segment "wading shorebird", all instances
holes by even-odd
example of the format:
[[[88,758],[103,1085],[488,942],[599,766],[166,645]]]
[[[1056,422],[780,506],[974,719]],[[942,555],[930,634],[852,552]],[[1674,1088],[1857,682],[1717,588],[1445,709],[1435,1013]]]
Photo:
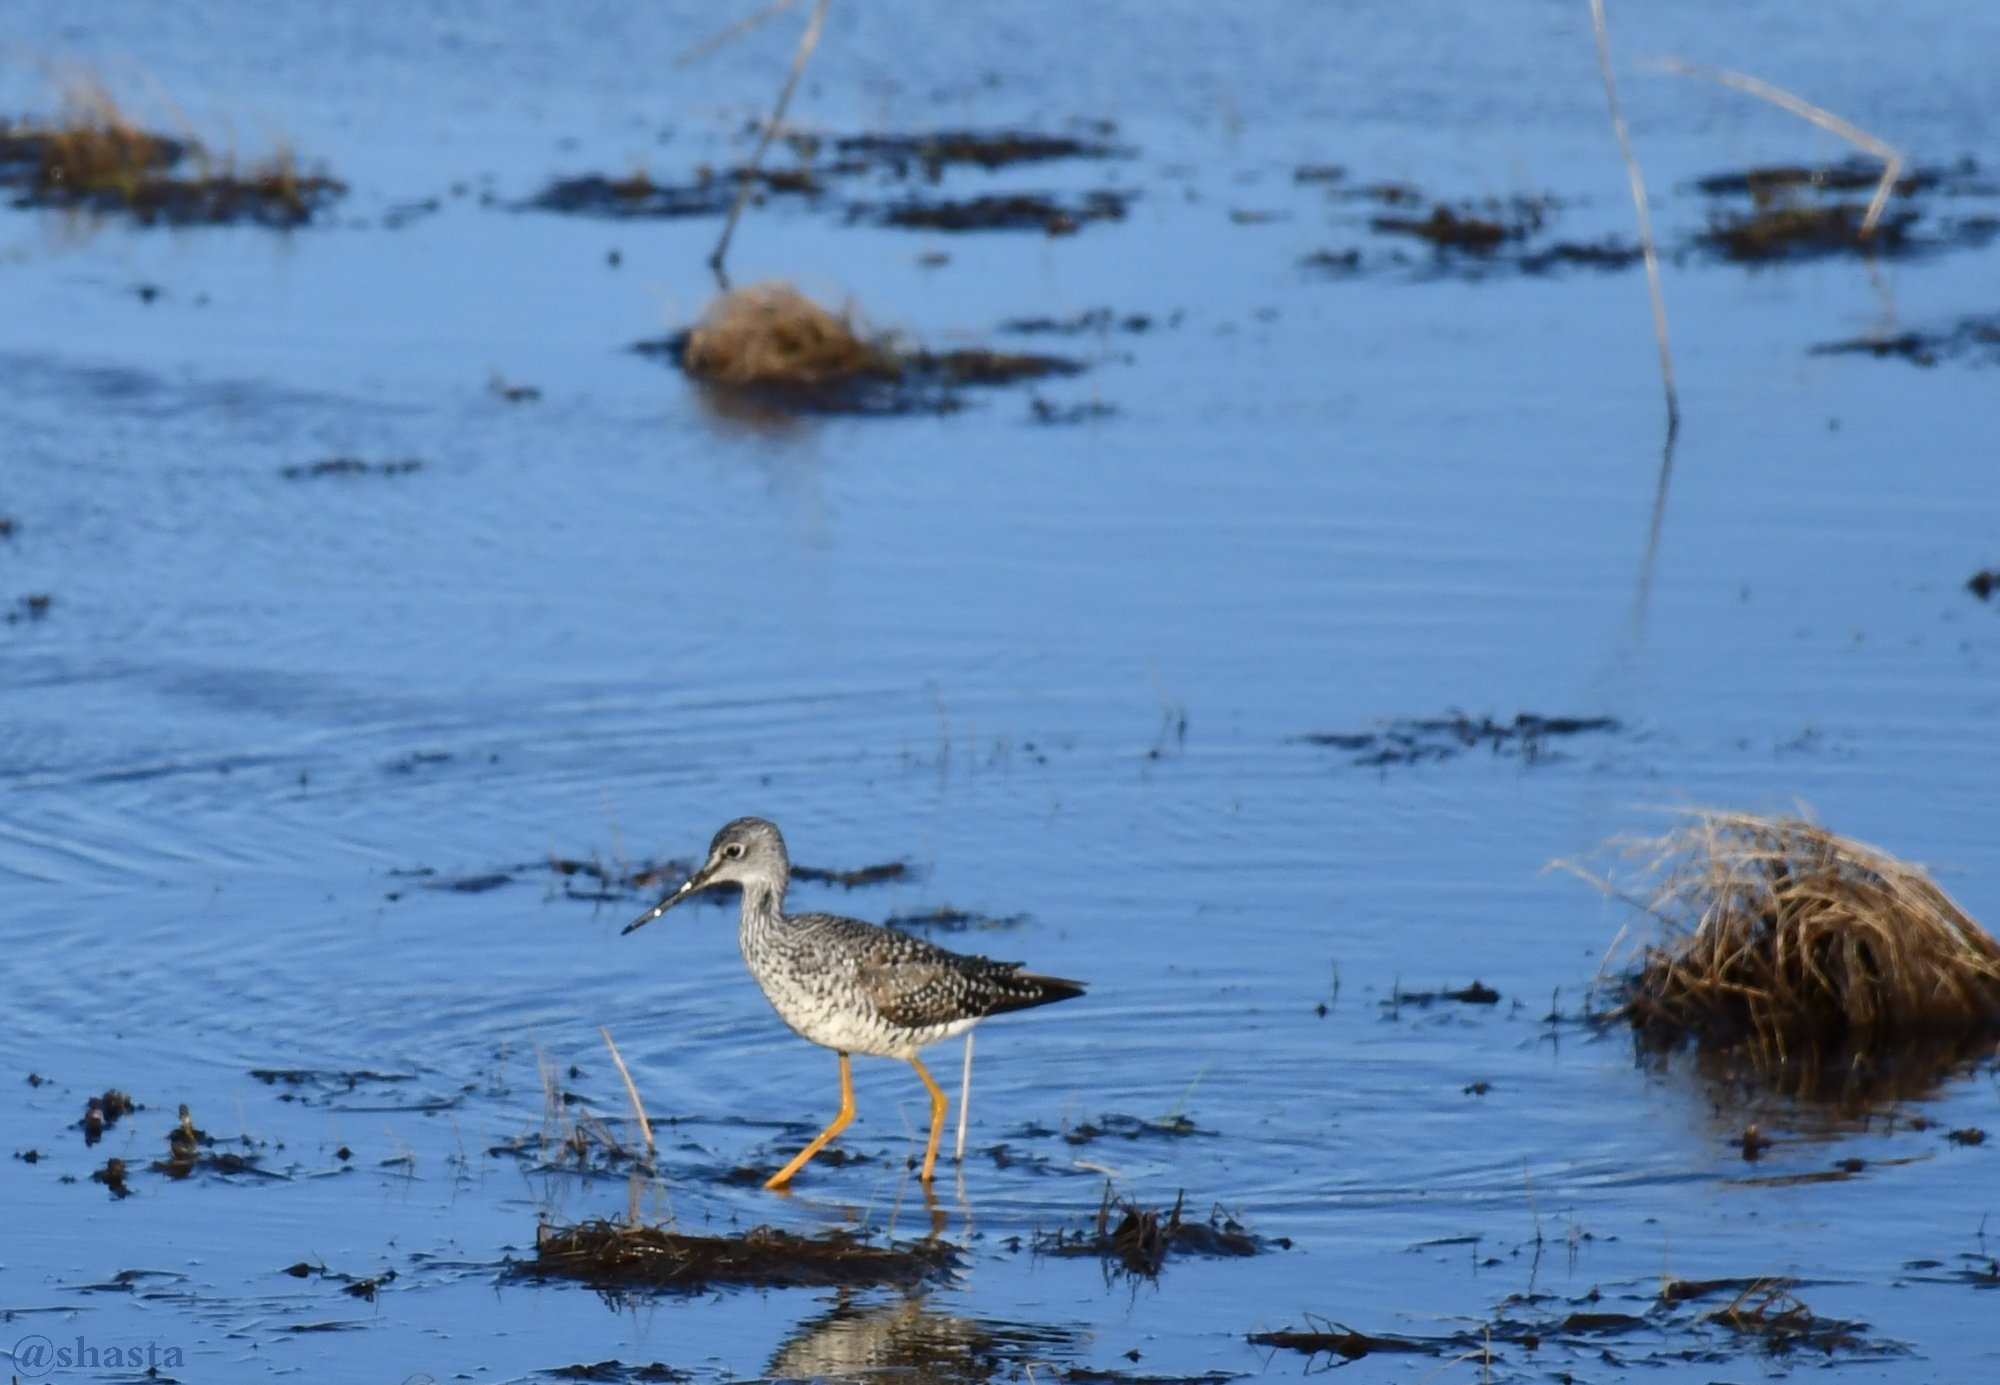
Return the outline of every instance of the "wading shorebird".
[[[948,1100],[917,1056],[921,1048],[965,1032],[991,1015],[1054,1003],[1084,994],[1083,983],[1027,972],[1021,965],[960,954],[876,924],[823,913],[785,914],[782,909],[791,869],[782,836],[774,823],[747,816],[728,823],[713,837],[705,863],[667,898],[622,930],[628,935],[700,889],[728,882],[742,886],[739,941],[745,964],[780,1017],[798,1035],[838,1053],[841,1107],[831,1123],[792,1160],[765,1182],[765,1188],[780,1189],[855,1116],[849,1057],[855,1052],[910,1062],[928,1090],[932,1121],[920,1178],[930,1183]]]

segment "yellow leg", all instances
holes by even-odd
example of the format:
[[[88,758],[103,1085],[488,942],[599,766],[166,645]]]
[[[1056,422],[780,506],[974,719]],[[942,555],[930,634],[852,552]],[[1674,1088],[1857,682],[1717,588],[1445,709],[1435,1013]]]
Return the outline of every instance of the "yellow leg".
[[[768,1179],[764,1185],[766,1189],[776,1190],[785,1187],[794,1175],[851,1122],[855,1114],[849,1053],[839,1052],[841,1103],[838,1113],[828,1126],[782,1169]]]
[[[919,1060],[913,1055],[909,1060],[929,1091],[932,1121],[925,1157],[919,1179],[927,1186],[932,1179],[934,1164],[947,1109],[948,1102],[945,1095]]]

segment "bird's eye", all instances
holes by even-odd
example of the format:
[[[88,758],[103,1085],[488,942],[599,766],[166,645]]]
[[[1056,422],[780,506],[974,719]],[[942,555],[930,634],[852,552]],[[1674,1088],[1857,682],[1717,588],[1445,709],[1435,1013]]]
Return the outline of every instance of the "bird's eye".
[[[732,843],[724,849],[724,855],[732,859],[741,858],[745,852],[742,843]]]

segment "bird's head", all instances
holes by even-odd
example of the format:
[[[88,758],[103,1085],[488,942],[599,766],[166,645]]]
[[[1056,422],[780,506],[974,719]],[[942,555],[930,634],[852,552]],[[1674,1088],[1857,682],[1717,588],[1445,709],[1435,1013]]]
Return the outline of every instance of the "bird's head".
[[[657,918],[678,902],[703,889],[719,884],[732,883],[747,887],[765,887],[781,898],[791,870],[782,835],[773,823],[759,818],[743,817],[726,824],[712,839],[704,864],[653,909],[628,925],[622,932],[629,933]]]

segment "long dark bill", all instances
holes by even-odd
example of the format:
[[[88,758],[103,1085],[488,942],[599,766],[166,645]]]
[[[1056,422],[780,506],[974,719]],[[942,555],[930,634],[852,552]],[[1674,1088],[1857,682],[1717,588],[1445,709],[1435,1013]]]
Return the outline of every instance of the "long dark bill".
[[[648,912],[626,926],[621,932],[621,936],[628,934],[663,915],[671,907],[690,895],[705,887],[708,882],[709,870],[705,867],[683,882],[680,887]]]

